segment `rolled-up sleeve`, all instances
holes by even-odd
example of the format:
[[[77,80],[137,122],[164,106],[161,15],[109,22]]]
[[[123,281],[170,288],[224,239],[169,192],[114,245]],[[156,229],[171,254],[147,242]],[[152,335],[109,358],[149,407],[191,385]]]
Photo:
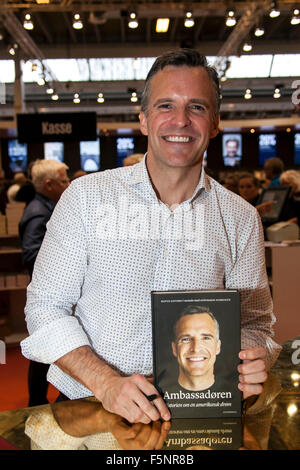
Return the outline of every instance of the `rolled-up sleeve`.
[[[247,226],[240,228],[241,240],[237,247],[237,260],[234,266],[226,280],[226,288],[235,288],[239,290],[241,297],[241,314],[242,348],[245,349],[260,346],[266,347],[267,353],[267,367],[270,368],[278,356],[281,348],[273,339],[273,326],[276,320],[273,311],[273,304],[267,277],[265,263],[264,238],[260,218],[257,211],[253,211],[252,218]]]
[[[73,183],[63,194],[55,209],[51,218],[47,225],[47,231],[35,263],[32,280],[27,290],[27,300],[25,309],[26,319],[29,336],[21,342],[22,353],[29,359],[46,363],[53,363],[59,358],[72,350],[85,345],[89,345],[89,340],[78,320],[73,314],[72,309],[80,297],[84,277],[87,267],[87,254],[85,229],[81,214],[82,203],[76,190],[77,185]]]

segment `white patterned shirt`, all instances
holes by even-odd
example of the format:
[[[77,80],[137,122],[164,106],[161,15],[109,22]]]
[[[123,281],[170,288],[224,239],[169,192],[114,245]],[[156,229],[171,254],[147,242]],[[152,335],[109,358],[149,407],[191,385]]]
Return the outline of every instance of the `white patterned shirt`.
[[[201,177],[192,197],[171,210],[158,199],[151,183],[144,158],[142,162],[132,166],[99,172],[76,179],[62,195],[47,226],[47,232],[37,258],[32,279],[27,291],[26,318],[29,335],[21,344],[23,355],[32,360],[51,364],[47,379],[70,399],[90,396],[92,392],[65,373],[53,363],[67,353],[81,346],[88,345],[105,361],[124,375],[152,374],[151,290],[238,289],[241,295],[242,348],[265,346],[268,352],[268,367],[276,358],[281,348],[271,339],[274,320],[271,297],[266,274],[263,234],[259,215],[255,208],[202,172]]]

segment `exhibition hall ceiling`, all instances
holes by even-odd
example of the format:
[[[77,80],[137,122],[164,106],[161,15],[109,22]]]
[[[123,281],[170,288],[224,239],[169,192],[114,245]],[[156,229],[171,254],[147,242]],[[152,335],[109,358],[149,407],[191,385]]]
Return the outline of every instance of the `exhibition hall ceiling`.
[[[268,0],[253,2],[225,1],[156,1],[136,0],[131,2],[91,0],[85,1],[59,0],[1,1],[0,5],[0,82],[6,82],[6,104],[0,107],[2,119],[12,117],[14,106],[14,78],[4,79],[4,70],[9,75],[13,61],[21,60],[25,71],[24,102],[28,111],[38,111],[92,109],[107,120],[136,121],[139,110],[139,100],[144,81],[144,76],[155,57],[165,51],[180,47],[195,48],[209,57],[223,78],[222,85],[223,104],[221,109],[223,119],[241,119],[273,117],[291,117],[299,112],[292,100],[295,83],[300,78],[300,30],[299,1],[286,0],[274,2]],[[29,67],[36,70],[46,81],[45,86],[38,86],[29,76]],[[158,18],[169,19],[166,32],[156,32]],[[261,61],[253,62],[247,68],[245,56],[264,56]],[[60,98],[54,102],[46,89],[51,85]],[[53,59],[68,59],[69,63],[54,63]],[[251,90],[252,98],[247,100],[244,96],[247,89]],[[235,24],[229,27],[226,23],[229,14],[229,20],[235,20]],[[279,87],[280,97],[274,99],[274,91]],[[131,101],[132,93],[137,93],[138,101]],[[80,98],[78,103],[73,102],[76,92]],[[246,43],[253,49],[247,51],[243,49]],[[129,21],[136,22],[136,27],[130,28]],[[99,93],[103,94],[104,100],[99,103]],[[69,70],[69,75],[59,75],[65,70]],[[269,17],[272,10],[280,13]],[[284,63],[280,57],[284,53]],[[189,27],[184,21],[190,21]]]

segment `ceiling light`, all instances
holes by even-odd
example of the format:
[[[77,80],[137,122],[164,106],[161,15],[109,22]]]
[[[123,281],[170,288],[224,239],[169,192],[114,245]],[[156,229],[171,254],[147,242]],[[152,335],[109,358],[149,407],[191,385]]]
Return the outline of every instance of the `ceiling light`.
[[[73,27],[74,29],[78,29],[78,30],[83,28],[83,24],[79,14],[75,14],[74,16],[73,23]]]
[[[57,93],[53,93],[51,96],[51,99],[55,101],[56,101],[60,98],[59,97]]]
[[[104,101],[103,93],[99,93],[98,95],[97,102],[99,103],[103,103]]]
[[[236,22],[235,14],[233,10],[230,10],[227,15],[226,20],[226,26],[231,27],[235,26]]]
[[[47,94],[53,94],[54,93],[54,89],[53,88],[49,86],[46,91]]]
[[[164,33],[168,31],[170,19],[168,18],[158,18],[156,22],[156,32],[159,33]]]
[[[135,12],[131,12],[133,13],[130,13],[129,17],[130,17],[128,24],[129,28],[134,29],[138,27],[138,23],[137,16]]]
[[[192,12],[188,11],[187,13],[186,11],[186,16],[185,20],[184,25],[186,28],[193,27],[194,25],[194,20],[192,16]]]
[[[136,92],[132,92],[131,99],[130,97],[131,101],[132,102],[137,102],[138,100],[137,94]]]
[[[75,93],[74,96],[73,101],[75,104],[79,104],[80,102],[80,98],[78,93]]]
[[[250,43],[246,42],[247,43],[244,43],[243,47],[243,51],[248,52],[250,52],[252,49],[252,45]]]
[[[277,3],[275,0],[272,5],[272,8],[269,14],[269,15],[271,18],[275,18],[279,16],[280,14],[280,12],[278,8]]]
[[[260,36],[264,35],[265,32],[263,27],[258,27],[256,28],[254,33],[256,37],[260,37]]]
[[[291,132],[291,128],[286,128],[286,132],[289,132],[287,133]]]
[[[292,17],[290,22],[292,26],[293,25],[296,25],[300,23],[300,13],[298,9],[295,9],[293,13],[293,17]]]
[[[39,4],[49,4],[50,2],[50,0],[36,0],[36,3]]]
[[[8,48],[8,50],[9,54],[14,55],[16,54],[16,49],[18,48],[18,44],[16,42],[12,47],[11,44]]]
[[[37,71],[37,67],[38,68],[36,63],[34,62],[33,61],[31,69],[33,73],[34,72]]]
[[[38,77],[37,82],[38,85],[40,86],[44,86],[45,84],[45,79],[42,77]]]
[[[273,97],[274,98],[276,99],[281,97],[280,89],[279,88],[275,88],[274,90]]]
[[[31,19],[31,15],[30,14],[26,14],[25,17],[23,24],[24,29],[28,30],[32,30],[34,29],[34,25]]]
[[[250,99],[252,98],[252,94],[251,89],[247,89],[244,95],[245,100],[246,99]]]

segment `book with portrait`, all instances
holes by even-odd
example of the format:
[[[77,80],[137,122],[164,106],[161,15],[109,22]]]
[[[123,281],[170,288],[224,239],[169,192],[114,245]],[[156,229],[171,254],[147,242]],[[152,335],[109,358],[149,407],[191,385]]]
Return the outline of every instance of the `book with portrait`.
[[[151,292],[152,302],[152,325],[154,384],[170,410],[172,418],[236,418],[241,416],[241,403],[242,395],[238,388],[239,376],[237,368],[241,361],[238,356],[241,348],[240,309],[240,296],[238,290],[214,290],[194,291],[155,291]]]

